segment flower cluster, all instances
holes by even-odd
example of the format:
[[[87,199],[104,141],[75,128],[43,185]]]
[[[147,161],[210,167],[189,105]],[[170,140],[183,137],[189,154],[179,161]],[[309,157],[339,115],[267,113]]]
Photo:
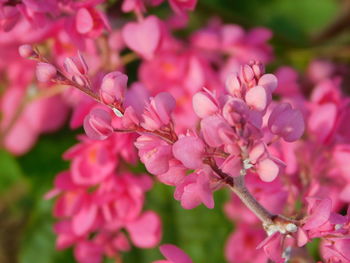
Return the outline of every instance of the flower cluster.
[[[55,199],[53,214],[57,221],[54,227],[57,249],[74,248],[74,256],[79,263],[101,263],[105,256],[121,262],[123,253],[135,246],[141,248],[155,247],[161,242],[162,230],[160,216],[153,211],[144,209],[146,192],[150,191],[155,180],[174,187],[174,197],[184,209],[192,209],[202,204],[208,208],[214,208],[214,191],[230,189],[233,198],[225,205],[225,212],[237,227],[226,243],[225,253],[228,262],[283,262],[290,260],[311,261],[304,247],[315,238],[321,239],[320,252],[325,262],[349,262],[350,196],[349,162],[350,158],[349,100],[341,91],[341,70],[331,63],[319,60],[312,62],[302,83],[297,72],[290,67],[281,67],[274,74],[266,73],[264,65],[274,58],[269,42],[272,31],[260,27],[246,30],[235,24],[224,24],[217,18],[211,18],[206,26],[189,33],[186,39],[177,37],[172,32],[185,28],[189,19],[188,12],[195,10],[197,0],[124,0],[119,4],[101,0],[53,0],[45,1],[23,0],[0,0],[0,75],[7,87],[1,91],[0,143],[13,154],[22,155],[31,148],[40,134],[57,130],[69,119],[70,128],[84,127],[86,135],[80,135],[78,143],[62,156],[70,162],[70,168],[56,175],[53,189],[45,197]],[[192,263],[191,259],[176,246],[168,244],[159,247],[166,260],[155,261],[161,263]],[[169,17],[163,20],[147,11],[163,4],[170,7]],[[148,171],[134,172],[139,160]],[[135,71],[128,63],[138,62]],[[133,13],[137,19],[131,18],[123,13]]]

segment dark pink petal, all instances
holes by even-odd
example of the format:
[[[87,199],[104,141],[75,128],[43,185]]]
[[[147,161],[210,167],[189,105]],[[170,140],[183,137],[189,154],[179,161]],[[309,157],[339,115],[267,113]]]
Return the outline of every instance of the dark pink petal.
[[[175,246],[170,244],[165,244],[161,246],[160,245],[160,250],[164,257],[170,261],[174,263],[192,263],[192,261],[189,256],[182,251],[182,250]]]

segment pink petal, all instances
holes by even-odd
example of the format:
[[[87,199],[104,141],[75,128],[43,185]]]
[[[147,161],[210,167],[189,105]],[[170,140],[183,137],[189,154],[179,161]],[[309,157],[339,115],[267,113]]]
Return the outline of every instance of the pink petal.
[[[257,172],[261,180],[265,182],[271,182],[278,176],[279,172],[279,167],[275,162],[268,158],[260,161],[259,161],[257,169]]]
[[[113,128],[111,125],[112,120],[111,116],[108,112],[104,110],[99,108],[94,108],[90,113],[90,114],[85,117],[84,122],[84,129],[86,133],[91,139],[96,140],[101,140],[105,139],[113,133]]]
[[[212,115],[218,111],[218,106],[214,100],[210,96],[210,95],[204,92],[198,92],[193,96],[192,101],[192,103],[194,111],[198,117],[203,118]]]
[[[317,204],[315,206],[312,210],[312,212],[310,216],[303,227],[303,229],[308,230],[314,229],[326,223],[329,219],[332,207],[332,200],[329,198],[325,198]]]
[[[87,33],[93,29],[94,23],[93,19],[88,9],[84,8],[80,8],[77,12],[76,17],[76,27],[77,31],[81,34],[83,34]]]
[[[154,99],[157,112],[158,115],[161,120],[165,125],[169,123],[170,119],[170,115],[172,111],[173,111],[176,105],[176,101],[175,101],[174,97],[167,92],[160,92],[162,93],[157,94]]]
[[[77,235],[83,235],[90,231],[95,221],[97,214],[97,207],[94,205],[87,202],[89,201],[85,201],[85,202],[78,213],[73,217],[72,225],[74,233]]]
[[[202,158],[203,155],[205,150],[205,146],[203,142],[200,138],[192,137],[194,136],[186,136],[181,138],[176,142],[174,143],[173,148],[173,154],[175,158],[182,162],[186,167],[191,169],[195,169],[202,166],[203,165]]]
[[[247,91],[245,98],[247,105],[259,111],[264,111],[267,105],[267,94],[265,89],[261,86],[256,86],[252,88]]]
[[[40,62],[37,64],[36,71],[36,75],[39,82],[48,82],[55,77],[57,73],[57,69],[52,65],[48,63]]]
[[[160,245],[160,250],[164,257],[170,261],[174,263],[192,263],[192,261],[189,256],[182,251],[182,250],[175,246],[170,244],[165,244],[161,246]]]
[[[126,229],[127,229],[130,235],[131,239],[136,246],[142,248],[150,248],[156,246],[160,241],[162,233],[161,230],[161,222],[159,216],[155,213],[151,211],[147,211],[142,214],[138,219],[126,225]]]
[[[159,21],[157,17],[153,16],[149,16],[141,22],[135,23],[130,22],[123,27],[122,31],[122,35],[124,40],[126,44],[129,48],[143,56],[147,59],[151,59],[154,55],[154,54],[160,43],[161,37],[161,31]]]
[[[260,86],[262,86],[270,91],[271,93],[274,92],[278,85],[278,81],[275,75],[271,74],[265,74],[259,79],[258,84]]]

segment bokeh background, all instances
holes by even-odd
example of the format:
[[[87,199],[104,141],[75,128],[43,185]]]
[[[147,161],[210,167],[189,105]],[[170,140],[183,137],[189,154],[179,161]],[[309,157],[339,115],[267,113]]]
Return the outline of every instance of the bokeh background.
[[[76,142],[76,137],[82,130],[71,131],[67,126],[59,132],[41,136],[35,147],[24,156],[16,157],[1,149],[0,154],[0,263],[66,263],[75,262],[71,250],[63,251],[54,251],[55,237],[52,230],[53,219],[51,213],[53,201],[44,200],[43,195],[51,189],[54,176],[69,166],[61,159],[62,153]],[[346,0],[206,0],[199,0],[196,11],[192,13],[189,28],[178,34],[185,34],[206,24],[208,17],[218,16],[227,23],[236,23],[246,28],[258,26],[265,26],[271,29],[274,34],[272,41],[276,57],[268,70],[272,70],[281,65],[289,65],[302,72],[313,58],[325,58],[346,64],[350,63],[350,1]],[[182,209],[177,201],[173,200],[173,189],[164,185],[156,184],[155,188],[149,192],[146,207],[157,211],[162,217],[164,230],[163,243],[177,244],[188,252],[196,263],[224,263],[224,243],[234,227],[224,214],[223,205],[230,196],[223,190],[215,194],[216,208],[211,211],[201,206],[190,211]],[[126,263],[148,263],[161,258],[157,249],[141,250],[134,248],[132,252],[126,254],[124,258]],[[119,1],[111,1],[111,13],[113,13],[113,6],[117,6]],[[309,245],[309,249],[317,256],[314,245]],[[0,83],[0,89],[4,89],[4,84]]]

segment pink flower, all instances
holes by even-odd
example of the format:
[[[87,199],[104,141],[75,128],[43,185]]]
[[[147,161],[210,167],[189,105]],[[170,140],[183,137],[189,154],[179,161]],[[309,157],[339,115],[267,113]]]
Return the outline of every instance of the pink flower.
[[[188,209],[192,209],[196,207],[202,203],[207,207],[211,209],[214,208],[214,202],[211,188],[209,180],[209,176],[208,171],[200,170],[195,173],[193,173],[185,177],[183,181],[176,186],[176,190],[174,195],[175,199],[181,201],[182,208]]]
[[[233,263],[243,263],[248,262],[254,259],[254,262],[259,263],[266,263],[267,258],[263,251],[255,249],[257,245],[264,239],[264,232],[260,228],[252,227],[251,225],[239,223],[233,233],[230,236],[225,246],[225,255],[228,262]]]
[[[65,153],[64,157],[67,159],[72,159],[71,169],[72,173],[72,178],[75,183],[79,185],[93,185],[102,182],[105,178],[111,174],[115,167],[117,163],[117,161],[111,147],[111,141],[87,141],[86,143],[82,143],[72,148]]]
[[[169,124],[171,118],[171,114],[174,109],[176,105],[175,99],[167,92],[163,92],[158,94],[153,98],[151,98],[149,103],[145,105],[145,109],[142,115],[143,120],[141,124],[142,127],[148,130],[154,131],[159,129],[163,126]]]
[[[172,157],[172,147],[167,143],[163,140],[153,135],[143,135],[139,137],[135,143],[136,148],[138,148],[141,161],[144,163],[148,171],[153,174],[158,175],[164,174],[168,171],[169,167],[169,162]]]
[[[303,117],[300,111],[293,109],[289,103],[281,103],[273,109],[268,121],[268,125],[271,132],[282,137],[285,141],[290,142],[294,141],[300,138],[304,132],[304,122]]]

